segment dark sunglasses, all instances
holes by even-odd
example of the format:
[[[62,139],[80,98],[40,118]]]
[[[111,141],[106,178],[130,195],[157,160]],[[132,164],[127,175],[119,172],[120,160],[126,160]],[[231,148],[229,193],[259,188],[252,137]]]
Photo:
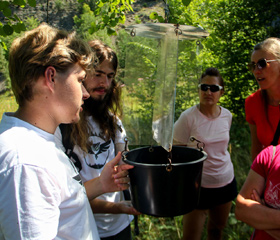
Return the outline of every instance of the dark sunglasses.
[[[248,69],[253,72],[256,68],[257,67],[260,71],[260,69],[264,69],[267,65],[270,62],[274,62],[279,60],[280,59],[270,60],[264,59],[260,59],[257,63],[253,62],[249,63],[248,65]]]
[[[203,91],[207,91],[209,88],[211,92],[216,92],[223,89],[223,87],[218,85],[213,85],[203,84],[199,84],[198,87]]]

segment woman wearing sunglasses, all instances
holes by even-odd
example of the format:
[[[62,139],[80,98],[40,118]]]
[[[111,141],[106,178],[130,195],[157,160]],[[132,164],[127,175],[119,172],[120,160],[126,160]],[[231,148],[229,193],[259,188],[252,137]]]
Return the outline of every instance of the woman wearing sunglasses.
[[[174,144],[178,144],[196,148],[196,143],[190,141],[191,136],[206,144],[204,150],[208,155],[208,159],[204,162],[202,175],[200,197],[197,208],[183,217],[183,239],[201,240],[204,224],[208,214],[208,223],[207,225],[208,239],[218,240],[222,238],[222,232],[226,224],[233,200],[237,194],[237,190],[233,167],[228,149],[229,135],[232,119],[232,114],[226,109],[217,104],[224,91],[224,84],[223,79],[219,72],[216,68],[208,68],[202,75],[199,81],[198,89],[200,103],[184,111],[174,125]]]
[[[280,117],[279,105],[280,101],[280,39],[276,38],[269,38],[255,46],[251,56],[251,63],[248,64],[249,69],[254,75],[259,85],[260,89],[248,97],[245,101],[246,120],[249,124],[251,133],[251,142],[252,140],[251,151],[253,161],[255,158],[262,149],[272,144],[273,139],[275,134]],[[280,143],[277,137],[275,144]]]
[[[254,160],[246,180],[237,197],[235,213],[236,218],[255,228],[251,238],[255,240],[269,240],[280,239],[280,158],[279,136],[275,135],[280,115],[279,111],[280,93],[280,39],[274,38],[269,38],[255,46],[251,58],[252,62],[249,66],[260,86],[260,90],[248,97],[245,102],[246,118],[250,125],[252,140],[252,156]],[[266,147],[269,145],[278,145],[272,146]]]

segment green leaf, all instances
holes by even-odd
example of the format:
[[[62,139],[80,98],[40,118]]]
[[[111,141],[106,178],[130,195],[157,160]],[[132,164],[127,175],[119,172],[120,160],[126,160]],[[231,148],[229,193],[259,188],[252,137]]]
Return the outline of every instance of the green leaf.
[[[160,23],[164,23],[165,21],[165,20],[162,16],[158,16],[158,18],[157,18]]]
[[[116,30],[112,28],[108,27],[107,28],[107,34],[111,36],[112,35],[117,35],[116,32]]]
[[[98,31],[100,26],[95,23],[96,22],[91,22],[91,26],[88,31],[91,35],[92,34]]]
[[[25,0],[14,0],[13,3],[15,5],[19,5],[21,7],[25,7],[26,3]]]
[[[4,42],[0,40],[1,42],[1,44],[4,50],[7,51],[8,49],[5,43],[6,42]],[[1,31],[0,34],[1,36]]]
[[[193,0],[182,0],[183,5],[188,6],[191,2]]]
[[[124,24],[126,20],[126,16],[124,15],[123,15],[119,17],[119,23]]]
[[[100,8],[104,6],[104,4],[101,0],[97,6]]]
[[[12,12],[10,8],[5,8],[3,11],[4,16],[7,17],[11,16],[12,14]]]
[[[2,26],[0,28],[0,36],[4,36],[4,37],[8,35],[4,32],[4,30]]]
[[[15,13],[13,16],[16,20],[16,21],[21,22],[21,20]]]
[[[115,20],[111,20],[109,23],[109,24],[111,27],[115,27],[118,23],[118,19],[113,19]]]
[[[149,16],[151,20],[156,20],[158,17],[158,13],[154,12],[152,12]]]
[[[14,31],[14,29],[9,25],[4,25],[3,29],[6,35],[12,35]]]
[[[36,7],[36,0],[28,0],[28,4],[32,7]]]
[[[9,7],[9,3],[5,1],[0,1],[0,10],[3,10]]]
[[[110,19],[108,15],[107,15],[103,17],[103,21],[106,25],[108,23]]]
[[[15,32],[18,33],[19,33],[26,30],[25,24],[23,23],[18,23],[12,26]]]

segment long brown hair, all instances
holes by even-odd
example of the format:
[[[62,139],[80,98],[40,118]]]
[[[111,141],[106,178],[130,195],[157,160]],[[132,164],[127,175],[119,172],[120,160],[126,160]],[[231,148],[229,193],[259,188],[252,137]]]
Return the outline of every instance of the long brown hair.
[[[74,143],[78,145],[86,152],[91,144],[88,140],[90,135],[90,127],[87,120],[87,116],[92,116],[97,123],[99,124],[101,131],[106,139],[107,140],[111,138],[115,141],[115,134],[118,127],[117,124],[117,116],[122,117],[121,93],[121,88],[119,83],[113,78],[111,85],[110,90],[102,101],[97,103],[91,98],[85,100],[84,110],[81,114],[81,118],[79,122],[73,125],[71,133],[71,138]],[[110,47],[98,40],[88,42],[93,51],[96,55],[98,59],[100,65],[104,60],[108,60],[112,65],[116,74],[118,65],[118,59],[116,54]]]

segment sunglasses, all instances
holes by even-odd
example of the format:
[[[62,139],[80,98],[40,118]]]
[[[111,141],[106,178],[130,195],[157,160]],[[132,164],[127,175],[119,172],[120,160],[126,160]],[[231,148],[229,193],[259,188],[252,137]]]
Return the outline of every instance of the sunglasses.
[[[223,89],[223,87],[218,85],[213,85],[203,84],[199,84],[198,87],[203,91],[207,91],[209,88],[211,92],[216,92]]]
[[[256,66],[259,70],[262,69],[266,68],[267,64],[270,62],[274,62],[280,60],[280,59],[270,60],[264,59],[260,59],[257,63],[253,62],[249,63],[248,65],[248,69],[253,72],[256,68]]]

